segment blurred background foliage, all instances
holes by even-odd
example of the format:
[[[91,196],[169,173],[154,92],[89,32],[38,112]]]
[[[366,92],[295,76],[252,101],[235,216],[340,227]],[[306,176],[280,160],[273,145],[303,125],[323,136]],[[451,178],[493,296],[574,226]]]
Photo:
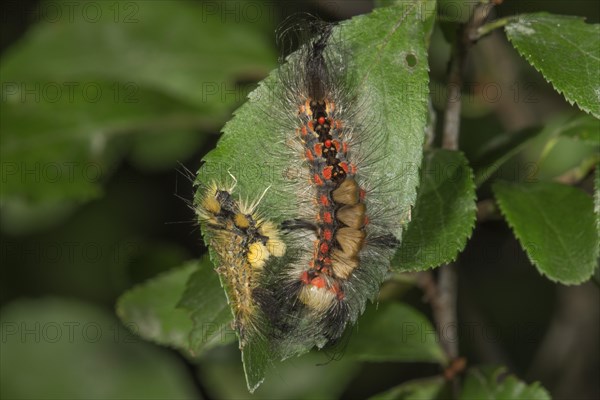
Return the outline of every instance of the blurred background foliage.
[[[310,12],[332,22],[370,11],[374,5],[367,1],[290,2],[110,1],[41,2],[28,0],[2,3],[1,65],[2,97],[0,121],[2,176],[0,198],[2,259],[0,285],[2,331],[1,398],[248,398],[236,345],[217,347],[195,360],[137,338],[114,315],[115,300],[124,290],[206,253],[189,206],[192,195],[191,181],[203,155],[215,146],[219,131],[259,80],[276,66],[278,54],[273,31],[284,18],[298,12]],[[571,287],[557,285],[537,274],[504,221],[491,220],[479,225],[460,258],[459,287],[461,353],[473,364],[501,364],[526,381],[540,380],[555,398],[599,398],[599,293],[592,283]],[[508,43],[504,35],[498,31],[474,48],[466,71],[473,90],[465,93],[460,146],[470,161],[476,160],[480,149],[493,138],[563,119],[576,112]],[[361,363],[347,356],[335,362],[320,354],[286,362],[256,396],[263,398],[367,398],[402,382],[440,373],[435,363]],[[513,181],[527,174],[539,179],[559,176],[593,155],[593,150],[573,140],[559,139],[549,148],[548,137],[539,137],[494,174]],[[595,1],[508,1],[496,8],[496,17],[537,11],[586,16],[589,22],[598,23],[600,14]],[[444,84],[452,29],[442,23],[435,28],[430,44],[431,92],[434,106],[439,112],[445,103]],[[381,294],[401,300],[430,316],[421,291],[405,279],[387,281]],[[492,100],[481,91],[481,83],[494,83],[502,93]],[[480,198],[490,194],[489,186],[480,187]],[[591,192],[592,180],[581,182]]]

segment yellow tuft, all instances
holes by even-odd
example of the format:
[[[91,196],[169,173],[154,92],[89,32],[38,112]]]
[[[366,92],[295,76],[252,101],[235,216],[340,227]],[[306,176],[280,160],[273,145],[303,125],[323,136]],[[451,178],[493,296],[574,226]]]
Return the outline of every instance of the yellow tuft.
[[[221,206],[217,200],[214,196],[207,195],[202,201],[201,205],[203,209],[207,211],[209,213],[215,215],[219,214],[221,210]]]
[[[285,254],[286,250],[286,245],[279,237],[279,233],[276,226],[273,222],[269,221],[260,221],[259,232],[262,235],[268,238],[267,244],[267,248],[271,255],[275,257],[281,257]]]
[[[259,220],[258,223],[258,228],[259,232],[261,235],[270,237],[273,236],[278,235],[278,232],[276,227],[274,223],[270,221],[266,220]]]
[[[221,206],[216,197],[217,192],[218,188],[215,182],[212,182],[207,188],[207,189],[203,196],[200,206],[205,213],[209,214],[216,215],[221,212]]]
[[[234,222],[237,227],[241,229],[246,229],[250,226],[250,222],[246,215],[242,213],[237,213],[234,217]]]
[[[249,245],[247,255],[247,259],[253,268],[258,269],[262,269],[270,255],[269,251],[268,251],[267,247],[260,242],[255,242]]]
[[[285,254],[286,250],[286,245],[282,240],[278,239],[272,239],[270,238],[267,242],[267,248],[270,254],[274,256],[275,257],[281,257]]]

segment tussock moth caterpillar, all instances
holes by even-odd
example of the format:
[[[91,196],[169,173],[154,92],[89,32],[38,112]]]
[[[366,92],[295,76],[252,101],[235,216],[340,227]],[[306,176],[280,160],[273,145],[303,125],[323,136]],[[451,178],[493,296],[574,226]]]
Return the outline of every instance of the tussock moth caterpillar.
[[[345,51],[326,52],[330,46],[343,46],[343,41],[333,36],[334,26],[318,21],[310,21],[308,28],[313,34],[280,70],[281,89],[275,88],[272,97],[278,104],[269,115],[281,122],[278,131],[284,145],[276,156],[288,160],[288,167],[300,174],[274,190],[293,192],[296,201],[286,213],[289,218],[281,223],[295,257],[277,271],[273,271],[270,284],[272,299],[279,313],[271,317],[281,330],[297,339],[281,352],[285,357],[315,345],[321,347],[338,339],[349,323],[353,323],[364,310],[367,299],[374,298],[388,271],[390,259],[399,243],[389,227],[397,219],[393,211],[377,201],[378,182],[371,181],[370,166],[375,160],[369,159],[370,149],[384,140],[378,135],[376,120],[370,115],[364,97],[361,102],[348,86],[350,64],[344,57]]]
[[[261,277],[265,264],[271,256],[282,257],[286,250],[285,243],[280,239],[277,227],[270,221],[262,218],[255,212],[261,198],[252,203],[232,197],[235,184],[227,188],[212,182],[203,192],[198,202],[196,211],[207,241],[218,259],[216,270],[224,283],[234,318],[234,326],[238,333],[242,351],[253,335],[265,336],[265,325],[255,297],[260,295]]]

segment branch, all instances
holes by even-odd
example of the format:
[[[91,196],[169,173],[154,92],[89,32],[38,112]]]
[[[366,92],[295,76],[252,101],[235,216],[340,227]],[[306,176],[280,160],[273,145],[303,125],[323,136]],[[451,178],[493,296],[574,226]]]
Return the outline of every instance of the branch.
[[[461,105],[461,92],[463,85],[463,74],[468,52],[478,38],[478,30],[485,22],[493,6],[500,2],[496,0],[480,4],[476,6],[468,22],[460,26],[449,65],[447,87],[447,102],[444,117],[442,144],[443,149],[457,150],[459,140]],[[437,286],[430,271],[423,273],[419,280],[420,285],[432,307],[433,315],[442,346],[449,360],[447,372],[458,367],[464,368],[464,361],[458,357],[458,337],[456,304],[457,292],[457,280],[455,266],[451,263],[440,268]],[[446,374],[447,378],[452,381],[455,397],[457,397],[459,388],[454,374]]]
[[[494,31],[496,29],[503,27],[507,24],[512,21],[512,18],[502,18],[483,25],[478,28],[475,32],[475,37],[471,38],[474,40],[478,40]]]
[[[489,3],[481,3],[474,8],[473,13],[467,23],[460,25],[454,45],[452,57],[450,61],[447,86],[447,99],[444,122],[443,133],[442,147],[446,149],[457,150],[460,127],[461,93],[463,82],[463,74],[467,56],[470,49],[475,43],[478,38],[478,29],[483,25],[495,3],[491,2]]]

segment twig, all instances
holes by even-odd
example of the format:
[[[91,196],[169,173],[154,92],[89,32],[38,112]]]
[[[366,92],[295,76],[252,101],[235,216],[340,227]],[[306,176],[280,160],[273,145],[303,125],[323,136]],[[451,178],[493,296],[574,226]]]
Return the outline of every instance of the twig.
[[[434,321],[435,321],[438,333],[442,327],[438,326],[438,324],[441,318],[440,315],[443,311],[441,306],[438,301],[438,290],[437,285],[434,280],[431,271],[424,271],[418,275],[417,279],[417,283],[423,292],[424,294],[424,300],[430,303],[432,309]]]
[[[489,34],[496,29],[503,27],[513,20],[513,18],[502,18],[480,26],[475,32],[475,37],[473,37],[473,40],[478,40],[485,36]]]
[[[476,6],[468,22],[460,26],[449,65],[447,88],[448,96],[444,118],[442,145],[443,149],[457,150],[459,140],[461,105],[461,92],[463,85],[463,74],[468,52],[478,38],[477,31],[485,22],[495,2],[485,2]],[[437,286],[434,281],[431,272],[424,273],[421,286],[431,304],[436,327],[440,338],[440,342],[448,357],[450,367],[458,362],[458,337],[456,304],[457,292],[457,278],[454,264],[450,263],[440,268]],[[454,375],[450,376],[453,386],[454,396],[458,397],[459,387]]]
[[[446,149],[457,150],[460,127],[461,95],[461,91],[463,84],[463,73],[467,55],[470,49],[478,38],[477,32],[479,28],[486,20],[490,12],[494,5],[493,1],[492,3],[481,3],[474,8],[473,13],[467,23],[460,26],[454,46],[453,53],[450,63],[448,77],[447,90],[448,96],[445,113],[443,133],[442,147]]]
[[[456,320],[448,311],[450,305],[455,310],[455,298],[448,298],[448,286],[456,285],[456,281],[442,280],[442,276],[440,273],[439,281],[436,283],[430,270],[421,273],[418,277],[417,283],[424,293],[425,300],[431,304],[433,317],[441,344],[448,358],[448,365],[458,356],[457,352],[453,353],[455,347],[449,344],[456,341]],[[445,279],[453,279],[453,276],[447,275]],[[442,268],[449,267],[447,265]]]

